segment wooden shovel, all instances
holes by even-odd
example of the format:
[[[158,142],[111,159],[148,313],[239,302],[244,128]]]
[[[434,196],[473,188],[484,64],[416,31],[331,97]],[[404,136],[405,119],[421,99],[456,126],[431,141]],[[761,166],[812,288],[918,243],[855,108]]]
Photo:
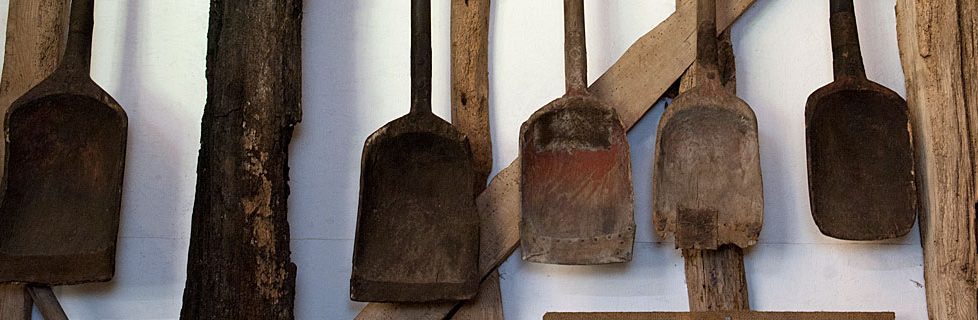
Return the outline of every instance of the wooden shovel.
[[[522,219],[521,224],[522,257],[525,261],[544,263],[582,265],[626,262],[631,260],[634,235],[633,199],[628,145],[624,127],[616,111],[588,93],[587,84],[584,14],[583,0],[564,0],[565,41],[565,70],[567,94],[536,111],[522,126],[520,134],[521,192]]]
[[[844,240],[878,240],[899,237],[908,233],[914,224],[917,208],[914,175],[914,161],[907,102],[894,92],[866,78],[861,55],[852,0],[830,0],[831,28],[835,81],[817,90],[809,97],[806,108],[806,129],[810,198],[813,218],[823,234]]]
[[[724,89],[721,83],[717,64],[716,11],[715,0],[697,0],[697,38],[696,61],[699,68],[696,74],[696,86],[679,96],[664,114],[659,124],[654,163],[653,196],[654,221],[656,229],[662,236],[674,235],[680,249],[716,249],[723,245],[730,244],[745,248],[755,244],[763,223],[763,201],[756,119],[752,110],[746,103]]]
[[[16,281],[49,285],[59,285],[111,280],[114,272],[115,253],[120,210],[127,132],[127,116],[120,106],[89,77],[90,65],[94,0],[72,0],[69,33],[65,54],[55,72],[13,103],[6,115],[6,160],[4,180],[6,189],[0,211],[0,281]]]
[[[423,302],[470,299],[477,293],[479,281],[479,217],[475,207],[475,173],[468,140],[450,124],[431,113],[430,97],[431,89],[430,0],[412,0],[412,100],[410,113],[387,124],[372,134],[365,143],[362,159],[360,201],[351,280],[351,299],[358,301],[385,302]]]

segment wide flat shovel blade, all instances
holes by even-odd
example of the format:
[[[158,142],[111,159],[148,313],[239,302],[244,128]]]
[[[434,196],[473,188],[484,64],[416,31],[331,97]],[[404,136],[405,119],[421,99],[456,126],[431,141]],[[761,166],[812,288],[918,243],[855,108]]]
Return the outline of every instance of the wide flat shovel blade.
[[[528,261],[559,264],[600,264],[626,262],[631,259],[634,234],[634,225],[629,150],[624,129],[617,115],[612,109],[601,106],[597,100],[585,97],[567,97],[556,100],[540,110],[524,124],[521,130],[521,183],[522,207],[521,240],[523,259]]]
[[[879,240],[899,237],[908,233],[914,224],[917,208],[914,172],[914,155],[907,102],[894,92],[867,79],[860,50],[853,0],[830,0],[830,22],[834,60],[834,73],[835,81],[817,90],[810,96],[806,106],[806,134],[811,208],[814,221],[823,234],[845,240]]]
[[[475,208],[474,175],[469,147],[465,139],[447,123],[431,114],[411,114],[388,124],[368,139],[363,153],[360,204],[353,261],[353,272],[351,280],[351,299],[359,301],[386,302],[415,302],[470,299],[478,287],[479,219]]]

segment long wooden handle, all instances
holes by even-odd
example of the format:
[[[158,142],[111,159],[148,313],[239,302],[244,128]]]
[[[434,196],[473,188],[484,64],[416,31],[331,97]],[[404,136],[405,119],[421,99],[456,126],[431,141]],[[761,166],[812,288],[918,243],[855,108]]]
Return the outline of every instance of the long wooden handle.
[[[71,0],[71,7],[68,38],[64,57],[61,65],[74,75],[87,77],[90,73],[90,68],[92,44],[92,37],[94,22],[94,0]]]
[[[411,113],[422,112],[431,113],[431,86],[432,68],[431,27],[430,8],[431,0],[413,0],[411,9],[412,19],[411,56],[411,78],[412,82],[411,109]]]
[[[857,26],[854,11],[853,0],[830,0],[830,18],[831,36],[834,60],[834,73],[836,79],[847,77],[866,78],[859,42]]]
[[[587,59],[583,0],[564,0],[564,23],[565,33],[564,38],[565,54],[565,78],[567,95],[585,95],[587,92]]]
[[[695,72],[696,76],[696,83],[701,84],[714,83],[719,84],[719,70],[717,58],[717,47],[716,6],[716,0],[697,0],[697,16],[696,14],[697,26],[696,63],[702,72]]]

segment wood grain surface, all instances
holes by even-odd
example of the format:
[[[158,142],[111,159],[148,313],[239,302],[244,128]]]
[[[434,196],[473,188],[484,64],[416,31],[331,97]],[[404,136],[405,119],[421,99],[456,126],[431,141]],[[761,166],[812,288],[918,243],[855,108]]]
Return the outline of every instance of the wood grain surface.
[[[916,166],[920,207],[920,227],[924,257],[924,272],[929,318],[934,319],[959,320],[978,318],[978,307],[976,281],[978,266],[976,259],[976,191],[978,187],[978,75],[978,9],[975,1],[944,1],[898,0],[896,9],[899,48],[906,81],[907,98],[913,123],[917,162]]]
[[[489,46],[490,0],[451,0],[451,19],[452,124],[468,137],[472,152],[476,174],[476,194],[485,190],[492,167],[492,143],[489,116],[489,68],[488,50]],[[459,320],[503,320],[503,308],[498,271],[494,271],[481,283],[479,292],[474,299],[463,304],[452,318]]]
[[[717,311],[746,310],[750,309],[747,280],[744,265],[744,250],[734,245],[725,245],[713,250],[682,249],[682,253],[685,261],[684,266],[689,306],[691,311]],[[726,90],[732,94],[736,94],[736,66],[731,39],[731,30],[727,29],[718,36],[718,64],[721,82]],[[686,72],[680,81],[679,93],[684,92],[696,85],[696,78],[697,66],[695,62]],[[693,0],[677,0],[677,6],[681,6],[685,2],[693,2]]]

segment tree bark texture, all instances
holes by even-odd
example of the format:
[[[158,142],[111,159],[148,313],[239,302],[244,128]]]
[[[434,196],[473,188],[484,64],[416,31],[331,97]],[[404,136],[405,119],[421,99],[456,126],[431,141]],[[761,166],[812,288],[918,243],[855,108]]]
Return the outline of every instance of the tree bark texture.
[[[9,4],[2,78],[0,82],[0,115],[5,115],[12,102],[21,96],[49,75],[58,64],[65,46],[69,2],[61,0],[10,0]],[[30,319],[31,300],[24,284],[0,284],[0,319]],[[5,148],[0,148],[0,159],[4,158]],[[4,162],[0,161],[0,175],[3,171]]]
[[[301,0],[211,0],[206,65],[208,94],[203,118],[196,190],[182,319],[293,319],[296,269],[290,258],[289,228],[287,219],[288,177],[288,148],[294,127],[301,118]]]
[[[910,109],[917,160],[918,197],[920,201],[920,227],[924,258],[924,271],[929,317],[933,319],[978,319],[978,269],[976,255],[976,203],[978,186],[978,76],[978,42],[978,3],[974,0],[938,1],[914,0],[898,0],[896,8],[899,46],[907,86],[907,101]]]

